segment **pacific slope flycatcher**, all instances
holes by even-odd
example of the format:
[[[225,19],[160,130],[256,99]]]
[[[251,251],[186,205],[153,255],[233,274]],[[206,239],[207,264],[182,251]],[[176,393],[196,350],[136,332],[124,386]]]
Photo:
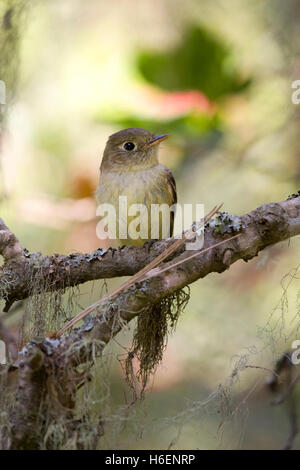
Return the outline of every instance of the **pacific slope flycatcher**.
[[[176,185],[171,171],[158,161],[158,145],[169,136],[161,135],[156,137],[148,131],[140,128],[129,128],[118,132],[110,136],[106,144],[100,169],[100,181],[96,193],[96,198],[98,205],[107,204],[114,206],[116,213],[116,235],[121,245],[130,245],[139,246],[154,238],[165,238],[173,235],[174,217],[174,210],[168,213],[161,209],[158,215],[157,211],[158,206],[163,204],[168,208],[177,203]],[[143,204],[142,210],[138,212],[129,211],[132,204]],[[126,197],[126,207],[120,204],[120,196]],[[167,220],[167,234],[165,229]],[[157,208],[153,211],[152,206]]]

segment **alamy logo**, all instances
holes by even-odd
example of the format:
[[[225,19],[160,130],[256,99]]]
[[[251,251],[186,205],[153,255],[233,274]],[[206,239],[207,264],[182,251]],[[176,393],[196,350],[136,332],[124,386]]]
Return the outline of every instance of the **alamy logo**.
[[[151,208],[144,204],[128,204],[127,196],[119,196],[119,200],[117,206],[107,203],[100,204],[97,208],[96,215],[102,218],[96,226],[96,233],[99,239],[137,240],[164,239],[171,236],[171,222],[176,216],[175,223],[175,229],[178,235],[174,238],[182,238],[184,232],[190,228],[195,220],[199,223],[204,217],[204,204],[182,204],[173,204],[171,207],[166,204],[151,204]],[[197,228],[197,223],[194,230],[186,244],[186,250],[198,250],[203,247],[204,239],[204,232],[203,227]]]
[[[5,365],[6,363],[6,345],[4,341],[0,340],[0,365]]]
[[[296,350],[291,354],[291,360],[292,364],[296,365],[300,364],[300,340],[294,340],[292,344],[292,348]]]
[[[297,105],[298,104],[300,103],[300,80],[296,80],[292,82],[291,87],[292,88],[296,90],[292,93],[291,98],[292,103]]]

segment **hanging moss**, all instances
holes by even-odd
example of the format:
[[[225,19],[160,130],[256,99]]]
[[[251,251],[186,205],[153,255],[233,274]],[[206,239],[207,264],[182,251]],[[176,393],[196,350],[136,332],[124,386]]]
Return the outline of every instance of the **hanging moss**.
[[[156,369],[162,359],[165,348],[167,344],[168,334],[175,330],[178,319],[188,303],[190,296],[189,287],[187,291],[182,289],[177,291],[170,296],[162,299],[160,302],[154,304],[150,309],[146,309],[138,315],[137,326],[135,331],[131,350],[128,355],[125,364],[126,378],[132,386],[135,380],[133,371],[132,362],[135,357],[139,359],[139,369],[137,376],[142,385],[142,392],[145,388],[149,377]]]

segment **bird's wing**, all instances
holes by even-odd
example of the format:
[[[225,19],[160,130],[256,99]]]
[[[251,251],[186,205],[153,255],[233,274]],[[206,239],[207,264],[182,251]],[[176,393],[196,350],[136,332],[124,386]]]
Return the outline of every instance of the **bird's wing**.
[[[167,184],[168,190],[171,196],[172,204],[170,205],[176,204],[177,202],[177,198],[176,183],[172,173],[167,167],[165,167],[165,171],[167,179]],[[175,211],[171,211],[170,224],[170,236],[173,236],[174,225]]]

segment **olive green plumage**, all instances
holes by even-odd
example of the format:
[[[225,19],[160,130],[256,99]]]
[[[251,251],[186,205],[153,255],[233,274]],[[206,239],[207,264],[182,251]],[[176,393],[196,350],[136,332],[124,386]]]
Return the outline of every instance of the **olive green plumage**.
[[[144,204],[148,210],[148,217],[146,222],[140,214],[141,223],[145,222],[148,227],[147,234],[143,233],[138,239],[132,239],[129,231],[126,238],[119,239],[120,245],[133,245],[138,246],[143,245],[145,241],[151,240],[151,226],[150,217],[152,204],[166,204],[170,207],[177,202],[175,181],[170,170],[158,162],[158,149],[159,143],[167,138],[166,134],[156,137],[146,130],[137,128],[130,128],[118,132],[110,136],[105,148],[100,169],[100,181],[96,193],[97,204],[109,203],[115,207],[117,218],[127,217],[127,226],[137,217],[124,212],[119,213],[119,196],[127,196],[127,209],[133,204]],[[166,216],[161,214],[159,220],[159,234],[157,238],[161,238],[165,235],[162,231],[162,217]],[[169,236],[173,235],[174,213],[171,212]],[[119,226],[117,222],[117,235]]]

